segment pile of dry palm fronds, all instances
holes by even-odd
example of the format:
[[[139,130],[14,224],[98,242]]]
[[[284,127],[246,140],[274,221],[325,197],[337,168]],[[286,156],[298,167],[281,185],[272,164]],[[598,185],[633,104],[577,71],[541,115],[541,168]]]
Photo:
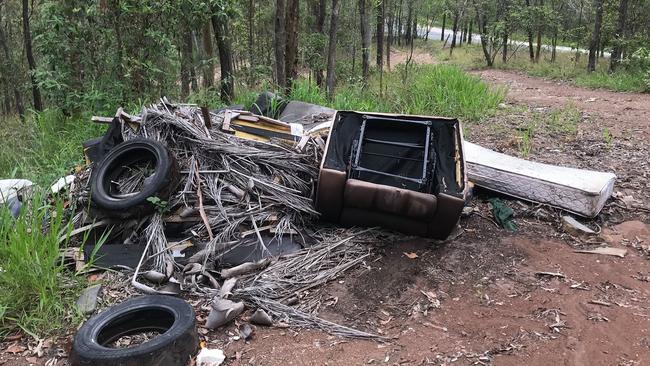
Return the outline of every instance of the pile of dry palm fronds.
[[[171,151],[178,164],[181,179],[177,189],[161,209],[144,218],[133,218],[122,221],[107,219],[97,222],[97,212],[91,211],[89,179],[92,167],[79,171],[73,195],[74,206],[81,208],[74,217],[75,227],[94,227],[102,223],[110,223],[112,234],[131,231],[129,241],[145,244],[145,250],[135,271],[132,283],[140,291],[166,293],[164,282],[171,280],[179,284],[181,289],[212,297],[219,293],[220,279],[226,279],[224,269],[214,266],[219,257],[245,242],[249,244],[253,240],[264,250],[268,251],[260,232],[271,227],[276,239],[309,231],[315,244],[293,253],[270,259],[254,271],[237,275],[237,288],[232,291],[233,298],[265,311],[277,321],[295,326],[315,327],[338,335],[366,338],[379,338],[374,335],[329,322],[316,316],[320,303],[318,288],[363,262],[370,254],[366,242],[375,237],[373,230],[347,230],[328,228],[314,232],[313,227],[318,214],[314,209],[312,199],[323,143],[311,138],[298,144],[283,139],[271,139],[267,142],[240,138],[222,129],[224,113],[206,113],[197,107],[186,105],[172,105],[163,98],[159,104],[144,108],[138,116],[130,116],[118,110],[122,139],[148,138],[159,141]],[[176,263],[172,254],[173,243],[166,236],[165,226],[169,216],[182,217],[188,211],[193,212],[194,222],[181,234],[202,249],[189,258],[189,264],[182,266]],[[132,174],[115,183],[122,194],[139,191],[146,180],[148,166],[135,168]]]

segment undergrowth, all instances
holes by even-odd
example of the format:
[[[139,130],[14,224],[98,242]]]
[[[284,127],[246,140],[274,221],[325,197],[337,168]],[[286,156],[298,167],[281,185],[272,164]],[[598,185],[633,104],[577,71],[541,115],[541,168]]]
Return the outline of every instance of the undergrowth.
[[[0,139],[4,142],[0,152],[0,178],[11,178],[16,177],[28,179],[45,186],[50,184],[63,175],[69,174],[75,166],[83,163],[83,156],[82,142],[101,135],[106,127],[92,123],[89,118],[73,117],[66,117],[58,110],[47,110],[41,113],[28,116],[23,123],[18,117],[3,118],[0,130]]]
[[[59,252],[60,248],[66,245],[67,240],[59,241],[59,235],[66,235],[70,233],[72,226],[64,222],[63,201],[58,200],[51,204],[43,203],[42,196],[37,194],[26,205],[19,219],[14,219],[5,207],[0,207],[0,237],[3,241],[0,245],[0,339],[9,332],[19,329],[36,338],[64,328],[79,316],[74,308],[74,302],[83,284],[83,277],[78,277],[67,274]]]
[[[379,75],[374,74],[367,87],[360,84],[350,84],[339,87],[333,100],[328,100],[324,92],[306,80],[302,80],[296,83],[289,97],[290,99],[328,106],[338,110],[353,110],[453,117],[468,121],[476,121],[495,112],[505,95],[505,88],[491,88],[477,77],[467,74],[456,66],[444,65],[411,65],[407,71],[404,65],[400,64],[392,72],[384,74],[381,93]]]

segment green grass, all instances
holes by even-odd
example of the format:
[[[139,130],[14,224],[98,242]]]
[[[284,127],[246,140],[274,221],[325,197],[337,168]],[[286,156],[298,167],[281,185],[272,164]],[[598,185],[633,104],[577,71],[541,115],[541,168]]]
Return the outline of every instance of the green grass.
[[[76,277],[68,274],[60,258],[59,250],[66,242],[59,244],[59,233],[69,233],[72,227],[64,222],[63,201],[56,201],[51,205],[43,203],[38,193],[27,205],[32,209],[24,209],[19,219],[14,220],[6,208],[0,208],[0,237],[3,241],[0,245],[0,337],[16,329],[20,329],[34,337],[41,337],[69,326],[70,322],[79,318],[73,304],[84,281],[83,277]]]
[[[91,123],[89,118],[73,117],[66,117],[58,111],[52,110],[47,110],[39,114],[28,116],[25,122],[21,122],[17,117],[0,117],[0,139],[3,143],[3,147],[0,151],[0,178],[18,177],[28,179],[42,185],[48,185],[63,175],[69,174],[75,166],[83,163],[84,157],[81,143],[88,139],[100,136],[106,127]]]
[[[407,74],[404,65],[399,65],[393,71],[384,75],[383,92],[379,93],[379,77],[377,73],[373,75],[367,87],[357,84],[349,84],[338,87],[334,99],[330,101],[320,89],[305,80],[297,82],[288,98],[328,106],[338,110],[353,110],[453,117],[468,121],[476,121],[495,112],[497,107],[504,100],[505,90],[500,88],[494,89],[476,77],[466,73],[458,67],[449,65],[412,65]]]

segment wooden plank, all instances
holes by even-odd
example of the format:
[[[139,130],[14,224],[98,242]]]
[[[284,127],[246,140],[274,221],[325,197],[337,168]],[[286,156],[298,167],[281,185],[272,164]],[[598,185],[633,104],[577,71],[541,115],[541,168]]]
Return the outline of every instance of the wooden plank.
[[[108,124],[112,123],[112,122],[114,118],[112,117],[106,117],[96,116],[92,116],[91,121],[95,123],[101,123]]]

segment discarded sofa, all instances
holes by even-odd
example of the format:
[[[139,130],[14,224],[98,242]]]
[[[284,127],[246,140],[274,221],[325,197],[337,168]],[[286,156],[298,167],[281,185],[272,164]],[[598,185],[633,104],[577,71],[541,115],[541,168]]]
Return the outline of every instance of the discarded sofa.
[[[338,111],[330,130],[320,170],[316,198],[316,207],[323,219],[349,226],[380,226],[414,235],[443,239],[455,228],[464,205],[467,185],[462,143],[462,130],[458,119],[435,117]]]

